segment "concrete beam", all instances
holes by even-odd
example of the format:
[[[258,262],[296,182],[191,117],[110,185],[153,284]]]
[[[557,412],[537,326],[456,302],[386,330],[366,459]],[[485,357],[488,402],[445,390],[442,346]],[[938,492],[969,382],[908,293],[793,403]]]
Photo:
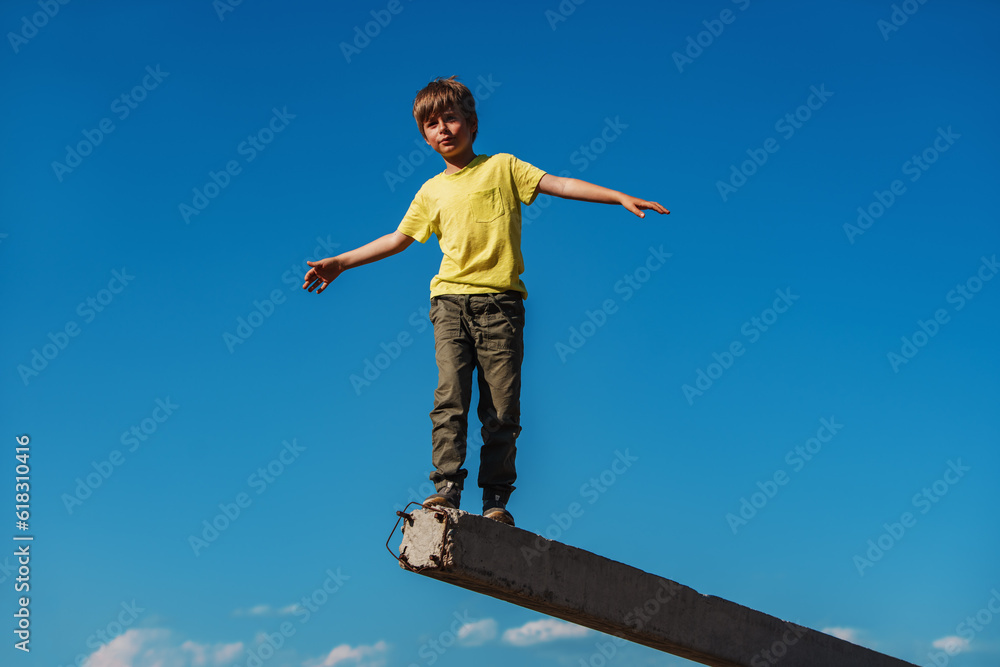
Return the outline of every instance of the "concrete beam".
[[[691,588],[632,567],[477,515],[456,510],[418,509],[404,516],[399,558],[402,567],[421,574],[703,664],[724,667],[913,667],[912,664],[713,596],[702,595]]]

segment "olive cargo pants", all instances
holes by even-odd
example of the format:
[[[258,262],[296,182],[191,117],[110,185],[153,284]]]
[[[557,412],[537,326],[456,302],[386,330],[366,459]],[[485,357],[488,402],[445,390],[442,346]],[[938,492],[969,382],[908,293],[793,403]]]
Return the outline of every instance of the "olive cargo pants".
[[[505,499],[514,488],[516,439],[520,433],[520,397],[523,348],[524,305],[520,291],[498,293],[436,296],[431,299],[430,319],[434,327],[436,361],[439,372],[438,386],[434,394],[434,408],[430,414],[432,422],[432,461],[435,469],[429,477],[439,491],[445,482],[456,482],[461,489],[468,472],[464,467],[466,457],[468,416],[471,399],[473,370],[477,370],[479,393],[478,415],[482,425],[482,445],[478,483],[485,491],[502,493]]]

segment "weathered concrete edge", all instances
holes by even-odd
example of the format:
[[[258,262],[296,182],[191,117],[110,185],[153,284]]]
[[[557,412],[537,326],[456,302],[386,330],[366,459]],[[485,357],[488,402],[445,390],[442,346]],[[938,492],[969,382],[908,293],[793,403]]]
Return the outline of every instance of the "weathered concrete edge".
[[[427,576],[714,667],[760,667],[773,664],[766,651],[780,651],[779,667],[914,667],[912,664],[714,596],[702,595],[693,589],[610,559],[469,513],[453,510],[418,510],[412,513],[413,525],[405,527],[400,549],[411,566]]]

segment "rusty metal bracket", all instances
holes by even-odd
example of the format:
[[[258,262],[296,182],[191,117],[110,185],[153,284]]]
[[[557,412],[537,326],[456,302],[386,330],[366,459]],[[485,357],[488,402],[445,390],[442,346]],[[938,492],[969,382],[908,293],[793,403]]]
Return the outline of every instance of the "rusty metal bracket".
[[[392,538],[401,521],[405,519],[408,525],[413,525],[413,520],[412,515],[406,512],[411,505],[416,505],[424,509],[434,512],[435,518],[440,522],[445,523],[445,533],[447,533],[450,516],[438,506],[432,505],[430,506],[414,501],[407,504],[402,511],[396,511],[397,521],[389,535],[386,542],[387,551],[398,561],[401,566],[408,570],[415,572],[419,572],[428,568],[428,566],[416,567],[410,565],[408,561],[405,553],[396,554],[388,545]],[[444,561],[444,541],[442,541],[441,551],[439,555],[431,554],[430,559],[440,566]]]

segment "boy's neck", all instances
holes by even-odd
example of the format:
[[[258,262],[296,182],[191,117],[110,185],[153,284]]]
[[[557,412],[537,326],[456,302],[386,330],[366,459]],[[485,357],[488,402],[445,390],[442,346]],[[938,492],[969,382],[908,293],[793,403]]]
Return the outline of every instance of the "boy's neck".
[[[477,157],[471,147],[460,155],[446,157],[442,156],[447,166],[444,174],[449,175],[455,173],[463,169]]]

